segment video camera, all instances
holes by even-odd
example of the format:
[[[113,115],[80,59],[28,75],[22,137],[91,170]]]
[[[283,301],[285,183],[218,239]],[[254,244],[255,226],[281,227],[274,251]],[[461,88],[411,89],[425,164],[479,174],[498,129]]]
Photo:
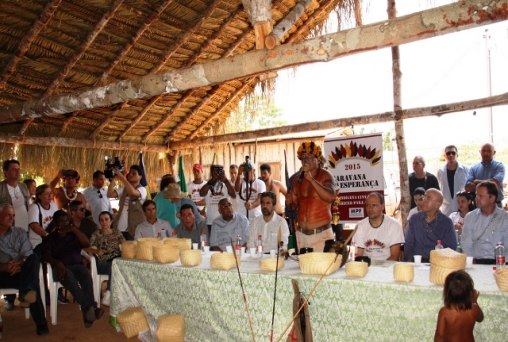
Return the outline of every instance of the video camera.
[[[106,156],[105,159],[105,168],[104,173],[105,177],[109,179],[110,182],[114,177],[116,175],[114,174],[113,169],[117,169],[123,174],[125,171],[124,165],[124,161],[122,160],[117,156],[114,157],[113,161],[110,157]]]

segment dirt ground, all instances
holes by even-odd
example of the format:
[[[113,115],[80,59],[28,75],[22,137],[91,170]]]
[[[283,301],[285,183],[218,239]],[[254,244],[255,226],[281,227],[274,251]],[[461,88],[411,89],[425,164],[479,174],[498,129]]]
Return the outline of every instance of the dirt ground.
[[[58,304],[57,319],[57,326],[52,326],[50,322],[49,311],[49,306],[47,309],[47,316],[49,331],[49,335],[41,336],[36,336],[36,328],[32,319],[25,319],[24,314],[24,309],[20,307],[16,307],[13,311],[2,311],[3,327],[2,341],[8,342],[12,341],[14,342],[39,341],[37,342],[56,341],[110,342],[119,341],[125,341],[128,339],[121,333],[117,333],[115,329],[109,325],[108,321],[109,317],[109,308],[103,306],[105,312],[103,317],[97,321],[89,328],[85,328],[83,322],[81,312],[77,303],[71,303],[67,304]],[[137,341],[136,336],[128,340],[131,341]]]

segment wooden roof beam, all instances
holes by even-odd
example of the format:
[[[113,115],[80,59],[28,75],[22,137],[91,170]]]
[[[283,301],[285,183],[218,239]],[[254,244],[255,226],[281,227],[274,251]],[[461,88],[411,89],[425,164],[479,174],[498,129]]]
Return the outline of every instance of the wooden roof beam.
[[[193,110],[191,114],[187,116],[174,127],[171,129],[167,136],[165,140],[167,142],[171,141],[176,133],[178,132],[180,128],[187,124],[192,120],[193,120],[193,116],[197,115],[207,103],[208,101],[214,97],[221,88],[220,86],[217,86],[215,90],[211,91],[213,92],[201,100],[201,102],[197,108]]]
[[[117,141],[120,141],[134,126],[140,122],[156,103],[157,101],[163,97],[163,95],[159,95],[150,99],[149,103],[143,109],[137,116],[135,120],[132,123],[132,124],[127,127],[117,139]]]
[[[216,110],[214,114],[204,121],[202,125],[191,134],[188,140],[194,139],[199,133],[205,129],[215,120],[216,120],[220,113],[235,100],[238,100],[238,97],[242,94],[249,88],[253,86],[252,84],[258,77],[253,77],[246,81],[243,86],[239,87],[237,91],[233,93],[231,97],[228,99]]]
[[[169,151],[165,145],[147,145],[132,143],[123,143],[102,141],[99,143],[92,140],[67,138],[61,138],[52,136],[46,137],[30,137],[17,135],[9,133],[0,133],[0,143],[43,146],[63,146],[84,148],[97,149],[125,150],[136,151],[164,152],[166,153]]]
[[[131,39],[123,48],[121,52],[117,54],[116,58],[112,61],[109,67],[103,74],[99,80],[96,84],[102,84],[120,61],[120,60],[124,58],[130,50],[141,37],[152,23],[155,22],[166,9],[174,0],[164,0],[159,6],[156,11],[151,14],[149,18],[143,23],[136,33]]]
[[[11,76],[14,74],[19,63],[29,49],[32,43],[42,30],[49,22],[63,0],[54,0],[46,4],[46,5],[38,18],[27,33],[21,40],[14,56],[5,67],[1,74],[0,89],[5,89],[7,83]]]
[[[272,49],[279,44],[282,38],[291,27],[293,27],[310,5],[312,4],[313,0],[298,0],[296,4],[286,17],[279,21],[273,30],[265,39],[265,45],[268,49]]]
[[[176,42],[172,44],[168,50],[165,53],[161,59],[161,61],[158,65],[153,67],[150,71],[150,73],[155,73],[161,70],[161,69],[173,55],[182,45],[185,42],[192,36],[195,32],[208,18],[217,7],[222,0],[214,0],[207,10],[202,16],[197,24],[193,26],[193,28],[180,37]]]
[[[393,111],[362,116],[356,116],[345,118],[335,119],[324,121],[310,122],[293,125],[250,131],[227,134],[219,136],[205,137],[195,139],[191,138],[181,142],[168,143],[168,149],[173,150],[179,150],[187,148],[239,141],[248,140],[254,140],[263,137],[268,137],[303,132],[328,129],[333,129],[339,127],[348,127],[352,125],[361,125],[393,121],[397,119],[407,119],[418,118],[428,116],[438,116],[477,109],[508,104],[508,92],[500,95],[472,100],[439,105],[427,107],[422,107],[403,110],[397,113]]]
[[[118,81],[103,87],[98,87],[77,93],[51,97],[41,100],[30,101],[10,107],[5,105],[0,111],[0,123],[23,120],[32,117],[59,115],[87,108],[105,107],[131,99],[148,98],[165,93],[180,92],[189,89],[211,85],[269,71],[316,62],[324,62],[356,53],[394,46],[505,20],[508,18],[508,0],[467,0],[408,15],[395,19],[329,34],[297,43],[281,45],[272,50],[257,50],[203,64],[197,64],[189,68],[157,74],[152,74],[129,80]]]
[[[126,101],[121,104],[114,112],[105,119],[102,122],[90,135],[90,139],[94,139],[95,140],[98,135],[109,123],[115,119],[116,115],[124,109],[128,107],[129,105],[128,101]]]

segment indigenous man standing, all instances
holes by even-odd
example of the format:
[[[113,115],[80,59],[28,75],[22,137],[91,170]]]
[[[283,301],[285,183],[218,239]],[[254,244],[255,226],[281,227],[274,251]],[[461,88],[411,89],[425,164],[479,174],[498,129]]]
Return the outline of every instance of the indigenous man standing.
[[[310,247],[319,252],[323,251],[326,240],[334,239],[334,235],[331,226],[331,204],[334,200],[336,196],[333,186],[333,177],[329,172],[322,168],[322,163],[324,159],[322,155],[320,146],[311,141],[302,143],[298,150],[297,154],[302,163],[302,168],[293,178],[294,182],[291,190],[288,194],[287,201],[287,205],[291,206],[297,210],[297,229],[296,233],[297,243],[299,247]]]

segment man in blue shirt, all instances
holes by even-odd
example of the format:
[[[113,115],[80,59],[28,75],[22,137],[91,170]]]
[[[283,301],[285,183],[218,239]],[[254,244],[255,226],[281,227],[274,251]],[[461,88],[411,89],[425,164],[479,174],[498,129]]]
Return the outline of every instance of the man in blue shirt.
[[[466,191],[474,193],[478,184],[485,180],[493,181],[498,187],[498,193],[496,201],[497,205],[500,206],[503,199],[503,183],[505,172],[505,168],[503,164],[493,159],[496,153],[494,146],[492,144],[486,143],[481,148],[480,152],[482,161],[472,166],[469,170],[465,188]]]
[[[463,245],[463,249],[466,254],[475,258],[477,263],[495,264],[494,250],[497,242],[502,242],[506,247],[508,244],[508,214],[503,209],[496,206],[497,190],[497,185],[489,180],[479,183],[476,189],[476,200],[477,208],[466,215],[461,240]],[[507,253],[508,249],[505,249],[505,254]]]
[[[428,262],[430,251],[434,249],[438,240],[441,240],[443,247],[455,250],[457,246],[456,236],[453,224],[450,218],[441,213],[439,209],[443,201],[443,195],[438,189],[428,189],[425,193],[425,197],[422,206],[422,210],[411,217],[406,235],[404,249],[404,253],[406,261],[412,261],[415,255],[421,255],[424,262]]]
[[[20,228],[12,226],[14,219],[14,209],[10,204],[5,204],[0,207],[0,288],[14,288],[19,289],[19,297],[22,305],[29,305],[31,315],[36,325],[36,331],[38,335],[44,335],[49,333],[42,303],[40,296],[39,281],[39,269],[40,261],[38,255],[34,254],[26,232]]]
[[[218,204],[220,216],[213,221],[209,240],[211,248],[209,249],[216,251],[222,251],[226,250],[226,247],[231,245],[231,239],[236,243],[237,236],[240,236],[242,246],[246,246],[249,236],[248,232],[249,222],[245,216],[233,212],[231,200],[227,198],[222,198]]]

